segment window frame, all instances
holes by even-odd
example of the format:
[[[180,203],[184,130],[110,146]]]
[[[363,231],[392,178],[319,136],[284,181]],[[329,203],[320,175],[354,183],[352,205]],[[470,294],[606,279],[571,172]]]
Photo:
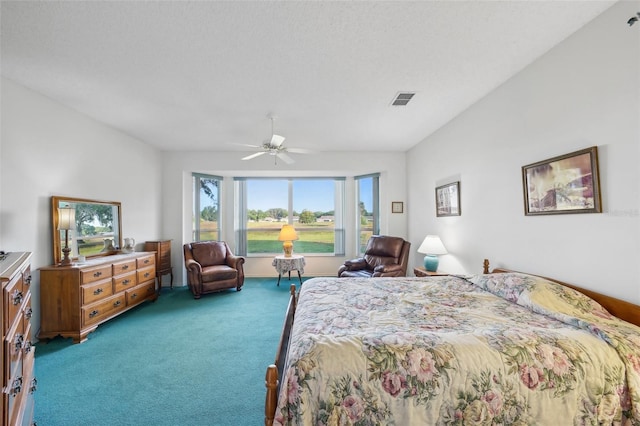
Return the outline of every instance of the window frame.
[[[303,252],[294,247],[294,252],[308,256],[343,256],[345,252],[344,205],[346,177],[335,177],[320,176],[316,177],[234,177],[236,194],[239,201],[237,213],[237,250],[239,255],[250,257],[269,257],[283,253],[281,249],[273,252],[267,252],[249,253],[248,246],[248,216],[249,206],[247,182],[254,180],[278,180],[287,182],[287,220],[281,224],[295,224],[293,220],[295,194],[293,189],[295,181],[314,180],[334,181],[334,198],[333,202],[334,220],[333,228],[334,240],[334,248],[333,253]]]
[[[361,242],[361,234],[363,233],[360,212],[360,205],[362,201],[362,193],[361,182],[365,179],[372,179],[371,188],[372,212],[372,235],[379,235],[380,231],[380,177],[380,173],[374,173],[365,175],[354,176],[355,186],[355,203],[356,229],[355,236],[357,251],[358,255],[363,255],[366,246],[366,242]]]
[[[192,241],[221,241],[222,229],[222,217],[223,213],[221,203],[221,188],[224,178],[220,176],[198,173],[192,173],[193,195],[192,223],[191,232]],[[217,213],[217,239],[213,240],[201,239],[202,233],[200,220],[202,211],[201,207],[202,203],[200,192],[202,188],[202,179],[218,181],[216,185],[215,184],[216,191],[214,203]]]

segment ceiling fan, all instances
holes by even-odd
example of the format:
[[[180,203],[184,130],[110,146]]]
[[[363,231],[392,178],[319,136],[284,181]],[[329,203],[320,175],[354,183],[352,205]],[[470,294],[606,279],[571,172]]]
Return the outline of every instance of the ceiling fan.
[[[278,158],[288,164],[295,163],[294,159],[289,156],[288,153],[305,154],[313,153],[313,151],[300,148],[288,148],[283,145],[285,137],[278,135],[274,133],[274,117],[268,117],[271,119],[272,131],[272,135],[270,140],[265,142],[261,145],[237,144],[256,148],[260,150],[253,154],[243,157],[242,160],[248,160],[267,154],[274,156],[274,163],[277,163]]]

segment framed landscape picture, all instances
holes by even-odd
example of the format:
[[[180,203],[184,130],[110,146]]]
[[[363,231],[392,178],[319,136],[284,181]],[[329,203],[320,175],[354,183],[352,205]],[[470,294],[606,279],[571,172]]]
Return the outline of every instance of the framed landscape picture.
[[[570,213],[598,213],[602,212],[599,179],[597,147],[593,146],[582,150],[535,163],[522,167],[522,173],[525,209],[525,215],[565,214]]]
[[[436,188],[436,217],[449,216],[461,216],[460,195],[460,181],[455,182],[440,186]]]

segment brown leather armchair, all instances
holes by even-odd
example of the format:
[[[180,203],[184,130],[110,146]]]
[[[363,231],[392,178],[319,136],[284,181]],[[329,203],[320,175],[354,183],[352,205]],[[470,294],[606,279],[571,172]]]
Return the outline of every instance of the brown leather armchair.
[[[373,235],[369,240],[363,257],[346,261],[340,268],[338,272],[338,277],[402,277],[406,276],[409,252],[411,243],[399,237]]]
[[[183,245],[185,264],[187,271],[188,285],[195,299],[199,299],[201,295],[235,287],[239,292],[244,282],[244,275],[243,266],[245,258],[233,255],[226,242],[219,241],[190,242]]]

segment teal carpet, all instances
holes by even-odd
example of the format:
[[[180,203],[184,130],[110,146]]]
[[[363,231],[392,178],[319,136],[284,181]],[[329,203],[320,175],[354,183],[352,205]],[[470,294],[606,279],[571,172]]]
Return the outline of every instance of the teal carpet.
[[[98,327],[85,343],[73,345],[70,339],[56,338],[47,343],[41,342],[36,345],[35,371],[38,383],[35,399],[35,420],[39,426],[110,425],[259,425],[264,423],[265,369],[274,359],[289,295],[289,281],[284,278],[278,288],[275,279],[247,278],[241,292],[233,290],[204,296],[196,301],[187,288],[164,289],[155,304],[147,302]]]

